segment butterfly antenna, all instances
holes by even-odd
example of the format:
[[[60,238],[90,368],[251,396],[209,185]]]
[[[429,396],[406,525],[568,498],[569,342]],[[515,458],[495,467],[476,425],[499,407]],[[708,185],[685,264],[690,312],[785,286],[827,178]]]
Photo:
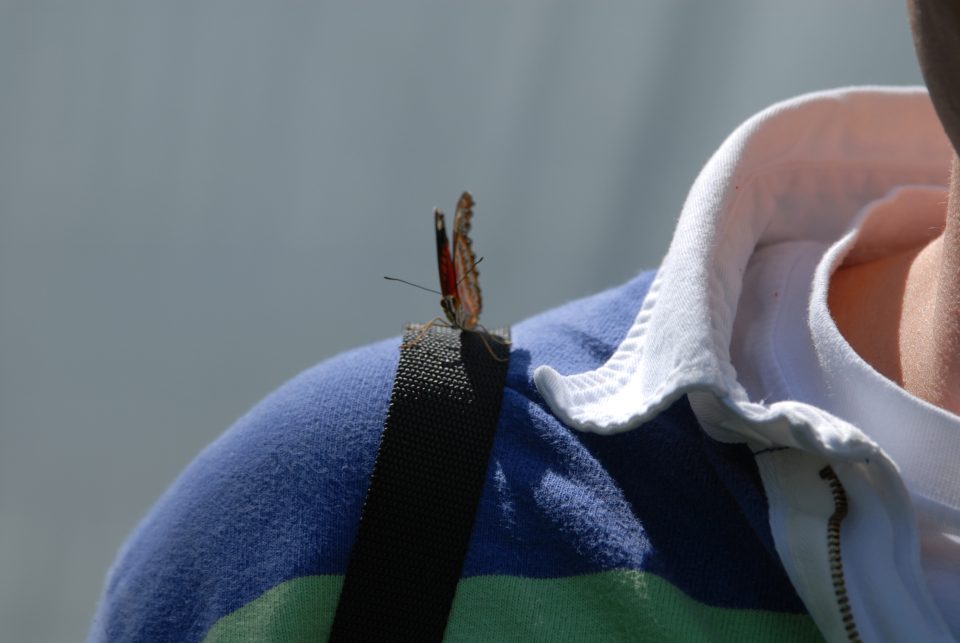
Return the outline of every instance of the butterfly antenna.
[[[384,276],[385,280],[395,281],[403,283],[435,294],[442,295],[439,291],[419,285],[409,281],[402,279],[388,276]]]
[[[485,258],[481,256],[478,260],[474,262],[474,266],[465,274],[456,282],[457,287],[470,273],[476,273],[476,265],[480,264],[483,260]]]

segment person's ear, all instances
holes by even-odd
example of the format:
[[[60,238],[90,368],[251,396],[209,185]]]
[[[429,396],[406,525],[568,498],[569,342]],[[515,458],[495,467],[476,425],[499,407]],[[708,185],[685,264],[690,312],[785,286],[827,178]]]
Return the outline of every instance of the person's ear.
[[[906,0],[916,52],[922,73],[935,109],[956,154],[960,148],[960,0]]]

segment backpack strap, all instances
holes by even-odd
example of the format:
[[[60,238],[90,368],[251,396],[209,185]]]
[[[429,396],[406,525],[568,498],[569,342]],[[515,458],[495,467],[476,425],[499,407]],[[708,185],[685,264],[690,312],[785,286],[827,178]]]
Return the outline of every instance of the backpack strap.
[[[484,480],[499,415],[509,356],[506,331],[499,337],[433,325],[424,333],[419,326],[406,327],[388,413],[331,632],[330,641],[441,641],[465,557]]]

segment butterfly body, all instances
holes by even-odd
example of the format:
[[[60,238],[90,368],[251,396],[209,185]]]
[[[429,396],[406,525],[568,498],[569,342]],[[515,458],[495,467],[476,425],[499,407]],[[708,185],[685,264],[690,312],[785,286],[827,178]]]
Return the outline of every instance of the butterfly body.
[[[441,306],[449,322],[456,327],[465,330],[472,330],[477,326],[482,306],[482,302],[476,267],[477,262],[469,235],[474,201],[469,192],[464,192],[458,202],[454,219],[452,245],[448,242],[443,211],[434,209],[436,233],[438,268],[441,291]]]

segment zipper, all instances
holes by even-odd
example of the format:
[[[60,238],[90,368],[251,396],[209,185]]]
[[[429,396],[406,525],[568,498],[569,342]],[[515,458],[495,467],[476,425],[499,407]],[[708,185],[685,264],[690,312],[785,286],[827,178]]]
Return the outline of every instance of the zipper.
[[[841,482],[830,465],[819,471],[819,476],[829,484],[834,504],[834,510],[828,520],[827,533],[828,554],[832,581],[837,602],[843,623],[849,640],[854,643],[860,643],[861,639],[854,618],[845,582],[841,549],[841,524],[848,511],[847,497]]]

